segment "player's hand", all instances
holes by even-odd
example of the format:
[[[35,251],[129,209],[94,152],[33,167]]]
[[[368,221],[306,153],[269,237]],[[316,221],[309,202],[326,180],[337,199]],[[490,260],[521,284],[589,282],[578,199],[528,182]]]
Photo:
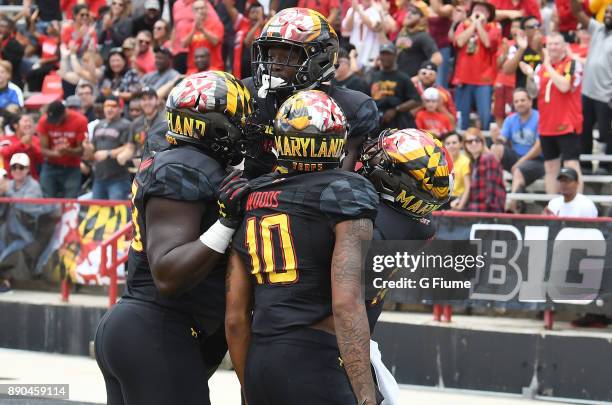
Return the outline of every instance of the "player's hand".
[[[242,219],[244,212],[243,198],[250,192],[250,185],[248,180],[241,177],[242,173],[240,170],[236,170],[231,173],[223,180],[219,189],[218,201],[219,213],[219,220],[223,225],[233,229],[238,227]]]

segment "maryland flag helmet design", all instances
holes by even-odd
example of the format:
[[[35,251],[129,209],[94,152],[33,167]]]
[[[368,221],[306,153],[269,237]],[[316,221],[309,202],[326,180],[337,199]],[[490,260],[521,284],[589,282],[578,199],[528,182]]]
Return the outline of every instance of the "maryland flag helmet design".
[[[237,164],[242,158],[241,150],[244,130],[252,111],[252,103],[249,91],[242,83],[229,73],[217,71],[206,71],[189,76],[179,83],[171,92],[166,103],[166,109],[168,128],[166,138],[171,145],[189,144],[197,146],[221,161]]]
[[[287,90],[294,91],[302,89],[312,89],[322,82],[330,80],[334,74],[337,61],[339,46],[338,36],[335,31],[324,16],[318,12],[310,9],[293,7],[285,9],[277,13],[265,24],[259,37],[254,41],[252,49],[252,67],[256,87],[261,88],[263,81],[263,77],[271,74],[273,64],[290,66],[298,70],[297,71],[294,81],[276,87],[270,91]],[[290,54],[286,61],[271,61],[268,54],[269,48],[283,46],[291,50]],[[291,64],[292,56],[298,53],[300,62],[296,64]]]
[[[348,130],[345,114],[335,101],[324,92],[316,90],[299,91],[286,100],[281,106],[277,113],[274,123],[274,138],[275,144],[274,149],[277,155],[279,165],[290,171],[298,171],[302,172],[328,170],[326,169],[338,168],[343,151]]]
[[[361,173],[371,181],[379,193],[382,199],[389,201],[394,208],[415,217],[422,217],[437,209],[449,200],[453,187],[453,164],[452,159],[442,143],[427,132],[415,129],[402,129],[384,130],[377,139],[364,145],[361,161],[363,165]]]

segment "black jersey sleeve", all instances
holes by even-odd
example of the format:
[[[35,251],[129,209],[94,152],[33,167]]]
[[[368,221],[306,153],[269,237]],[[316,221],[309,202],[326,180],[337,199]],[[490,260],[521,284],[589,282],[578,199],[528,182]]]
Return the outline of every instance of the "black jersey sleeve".
[[[366,179],[356,174],[347,172],[342,172],[343,176],[339,176],[330,183],[322,192],[320,198],[320,209],[327,217],[330,223],[334,225],[340,222],[354,219],[367,218],[373,221],[376,217],[379,198],[372,184]]]
[[[379,125],[378,109],[376,104],[370,96],[361,92],[336,86],[323,86],[322,88],[335,100],[342,109],[346,116],[349,126],[348,138],[357,138],[368,139],[376,136]]]

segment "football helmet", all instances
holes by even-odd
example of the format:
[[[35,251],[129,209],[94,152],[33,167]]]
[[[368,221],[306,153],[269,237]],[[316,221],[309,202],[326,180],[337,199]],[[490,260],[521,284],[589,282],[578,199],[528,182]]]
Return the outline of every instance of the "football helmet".
[[[274,148],[279,166],[288,170],[302,172],[317,171],[338,168],[348,133],[347,122],[344,112],[332,98],[322,91],[314,90],[299,91],[286,100],[278,110],[274,123]]]
[[[363,165],[359,172],[371,181],[382,199],[388,201],[392,207],[411,216],[419,218],[429,214],[447,202],[450,198],[453,187],[453,163],[450,155],[440,141],[428,133],[417,129],[389,129],[382,132],[377,139],[364,144],[363,150],[360,161]]]
[[[269,92],[284,90],[291,92],[302,89],[312,89],[322,82],[331,80],[334,74],[338,56],[339,46],[338,36],[335,31],[324,16],[318,12],[310,9],[293,7],[285,9],[277,13],[265,24],[260,35],[254,42],[252,48],[252,68],[256,89],[266,86]],[[272,77],[272,65],[284,65],[298,69],[295,77],[291,83],[286,83],[278,78]],[[268,54],[269,49],[278,46],[288,47],[291,51],[286,61],[271,61]],[[294,65],[290,61],[291,57],[296,51],[300,56],[300,62]]]
[[[237,164],[242,160],[244,139],[243,132],[247,125],[248,118],[252,112],[252,103],[249,91],[242,83],[229,73],[217,71],[206,71],[189,76],[179,83],[171,92],[166,103],[166,109],[168,128],[166,139],[171,145],[188,144],[193,145],[211,154],[214,158],[230,164]]]

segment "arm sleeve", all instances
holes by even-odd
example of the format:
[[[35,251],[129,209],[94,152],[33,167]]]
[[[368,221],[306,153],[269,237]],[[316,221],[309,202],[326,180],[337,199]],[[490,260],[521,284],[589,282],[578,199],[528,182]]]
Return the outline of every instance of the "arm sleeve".
[[[502,173],[500,166],[500,164],[495,157],[491,154],[487,154],[483,159],[485,159],[482,165],[479,165],[479,169],[481,177],[485,179],[485,191],[487,206],[488,207],[492,206],[491,202],[495,200],[496,195],[494,185],[498,183],[498,178]]]
[[[591,18],[589,22],[588,29],[589,33],[592,35],[594,35],[596,31],[597,31],[603,27],[603,24],[593,18]]]
[[[10,99],[9,104],[14,104],[20,107],[23,107],[23,103],[21,102],[20,101],[19,97],[16,91],[10,91],[9,89],[10,93]]]
[[[320,209],[327,217],[330,224],[334,225],[340,222],[354,219],[367,218],[373,221],[376,217],[378,204],[378,196],[372,184],[367,179],[351,173],[349,176],[344,176],[333,181],[322,191],[320,198]]]
[[[502,38],[501,33],[500,27],[498,23],[494,23],[492,27],[488,32],[490,42],[490,46],[489,50],[495,54],[497,54],[498,48]]]

